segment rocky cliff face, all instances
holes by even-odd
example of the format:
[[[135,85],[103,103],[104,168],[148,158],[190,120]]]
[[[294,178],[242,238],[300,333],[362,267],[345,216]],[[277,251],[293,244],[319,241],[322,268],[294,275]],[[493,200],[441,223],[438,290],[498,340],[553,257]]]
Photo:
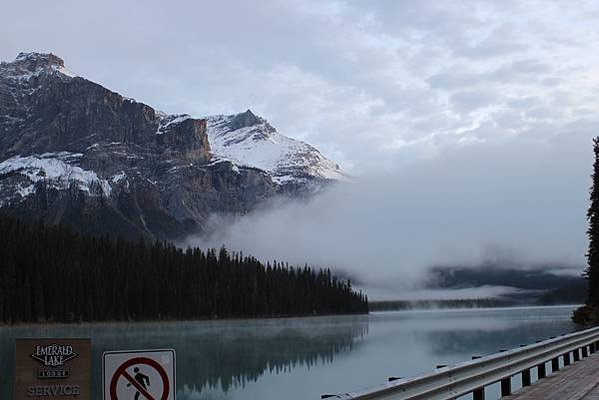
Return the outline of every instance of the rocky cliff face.
[[[66,222],[83,232],[121,234],[131,238],[174,239],[205,228],[211,213],[240,214],[250,211],[259,203],[278,194],[305,195],[319,190],[338,176],[320,174],[317,164],[341,171],[314,148],[280,135],[262,119],[248,112],[234,116],[194,119],[187,115],[165,115],[146,105],[124,97],[68,71],[60,58],[51,54],[21,53],[14,62],[0,64],[0,211],[56,223]],[[264,159],[265,148],[270,152],[270,164],[263,165],[255,161]],[[289,170],[285,160],[295,160]],[[283,145],[273,147],[273,140]],[[246,143],[260,144],[251,148]]]

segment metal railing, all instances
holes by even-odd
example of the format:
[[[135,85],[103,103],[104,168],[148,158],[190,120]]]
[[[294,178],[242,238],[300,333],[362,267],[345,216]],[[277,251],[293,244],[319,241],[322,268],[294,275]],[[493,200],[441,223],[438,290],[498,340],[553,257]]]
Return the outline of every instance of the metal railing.
[[[418,399],[437,400],[448,400],[472,393],[474,400],[484,400],[484,387],[501,381],[501,397],[511,395],[511,377],[522,373],[522,386],[531,385],[531,369],[537,368],[539,380],[547,375],[546,363],[551,362],[552,373],[560,368],[560,357],[565,366],[599,350],[599,327],[551,338],[541,342],[475,359],[450,366],[443,366],[432,372],[411,378],[398,379],[390,378],[392,382],[372,388],[345,394],[324,395],[320,398],[351,400],[414,400]]]

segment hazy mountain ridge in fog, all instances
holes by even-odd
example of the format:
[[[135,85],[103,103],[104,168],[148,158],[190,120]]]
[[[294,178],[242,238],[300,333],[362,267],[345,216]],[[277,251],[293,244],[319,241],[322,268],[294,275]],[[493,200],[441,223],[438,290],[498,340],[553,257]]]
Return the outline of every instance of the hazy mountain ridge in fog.
[[[468,267],[452,266],[440,266],[429,269],[425,283],[426,289],[446,289],[455,290],[480,287],[484,286],[514,288],[513,293],[508,291],[495,297],[517,304],[581,304],[586,300],[587,292],[587,281],[579,274],[571,274],[574,271],[583,269],[579,267],[552,265],[538,265],[526,268],[496,263],[486,263],[479,266]],[[569,271],[569,274],[559,273],[564,270]]]

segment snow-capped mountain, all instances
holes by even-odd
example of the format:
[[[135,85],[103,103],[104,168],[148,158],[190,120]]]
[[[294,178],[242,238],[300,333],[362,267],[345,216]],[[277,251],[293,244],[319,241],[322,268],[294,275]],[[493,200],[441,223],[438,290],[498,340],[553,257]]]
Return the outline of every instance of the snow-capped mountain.
[[[316,190],[322,187],[322,182],[331,181],[345,180],[349,177],[342,172],[338,164],[326,158],[315,148],[303,142],[282,135],[264,119],[255,115],[248,109],[245,113],[233,115],[221,115],[207,117],[209,142],[214,156],[229,160],[238,165],[258,168],[269,173],[273,181],[280,185],[305,185]]]
[[[19,53],[16,59],[12,62],[7,63],[5,62],[0,63],[2,68],[2,75],[4,79],[21,80],[29,80],[34,77],[44,74],[51,74],[73,79],[76,75],[64,67],[64,63],[62,59],[52,54],[30,53]]]
[[[120,95],[70,72],[59,57],[51,54],[21,53],[14,62],[0,62],[0,211],[26,217],[69,223],[79,230],[94,233],[119,233],[129,237],[171,239],[204,229],[211,214],[244,214],[272,196],[306,196],[318,191],[332,182],[347,178],[338,166],[308,144],[283,136],[264,120],[249,111],[236,115],[197,119],[187,115],[167,115],[134,100]]]

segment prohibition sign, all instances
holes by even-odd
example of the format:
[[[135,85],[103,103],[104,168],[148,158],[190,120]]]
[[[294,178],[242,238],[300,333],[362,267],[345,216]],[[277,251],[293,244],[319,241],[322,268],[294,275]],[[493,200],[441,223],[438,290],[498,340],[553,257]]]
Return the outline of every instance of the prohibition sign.
[[[153,359],[145,357],[137,357],[128,360],[117,369],[113,375],[110,385],[110,395],[111,400],[119,400],[117,396],[117,383],[120,377],[123,376],[138,391],[148,400],[168,400],[170,386],[167,374],[163,367]],[[138,364],[145,364],[155,369],[160,376],[163,384],[163,390],[161,398],[155,398],[141,385],[127,372],[127,368]]]

